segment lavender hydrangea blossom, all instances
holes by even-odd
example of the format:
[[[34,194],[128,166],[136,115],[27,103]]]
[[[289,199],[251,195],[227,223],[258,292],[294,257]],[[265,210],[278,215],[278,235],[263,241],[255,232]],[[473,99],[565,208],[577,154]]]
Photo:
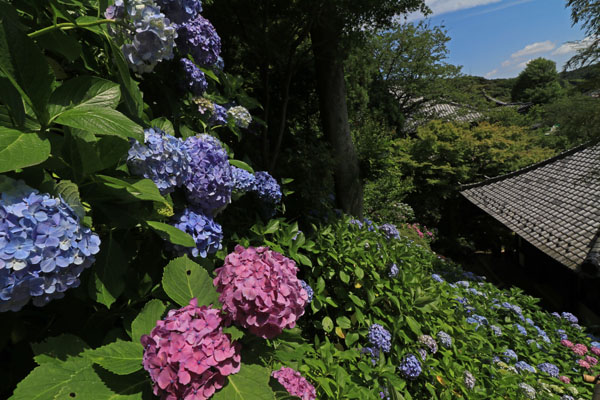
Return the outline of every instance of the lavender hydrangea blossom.
[[[515,364],[515,368],[520,372],[523,371],[527,371],[532,373],[536,373],[536,368],[523,361],[519,361]]]
[[[388,273],[388,277],[393,278],[397,276],[399,272],[399,270],[398,266],[394,263],[390,266]]]
[[[212,125],[227,125],[227,112],[226,108],[222,106],[215,103],[214,102],[212,108],[211,112],[211,116],[208,122]]]
[[[29,193],[22,197],[3,193],[0,202],[0,312],[11,311],[18,311],[30,301],[37,306],[42,306],[54,299],[62,298],[66,290],[79,285],[79,275],[95,261],[94,256],[99,252],[100,238],[88,228],[81,225],[78,217],[67,203],[48,194],[41,194],[20,182],[18,191],[27,188]]]
[[[557,366],[553,364],[549,363],[542,363],[537,365],[538,369],[548,374],[553,377],[558,377],[559,375],[559,370]]]
[[[191,173],[187,177],[184,183],[187,190],[187,197],[190,202],[198,207],[207,214],[213,215],[220,209],[224,207],[230,202],[233,183],[230,166],[227,153],[218,140],[210,135],[204,134],[187,138],[184,144],[190,158]]]
[[[128,154],[127,162],[131,172],[136,175],[150,179],[157,185],[162,195],[172,192],[176,187],[181,186],[191,173],[190,164],[191,160],[185,148],[183,141],[168,134],[157,128],[151,128],[144,131],[145,139],[143,145],[134,140]]]
[[[468,371],[464,371],[464,382],[466,387],[470,390],[471,390],[474,388],[476,381],[475,377]]]
[[[379,228],[384,235],[388,240],[393,239],[398,239],[400,238],[400,234],[396,226],[390,223],[382,224]]]
[[[437,335],[438,339],[442,345],[442,346],[446,348],[450,348],[452,345],[452,338],[450,335],[443,331],[439,331]]]
[[[173,23],[180,24],[195,18],[202,10],[202,5],[200,0],[156,0],[160,8]]]
[[[303,289],[307,292],[308,296],[308,299],[307,304],[312,302],[313,296],[314,296],[314,292],[310,285],[306,282],[304,280],[300,280],[300,283]]]
[[[422,335],[418,337],[418,341],[428,347],[429,351],[433,354],[437,353],[438,347],[437,343],[434,338],[428,335]]]
[[[368,338],[369,342],[378,348],[387,353],[391,350],[391,333],[382,326],[378,324],[372,324],[369,329]]]
[[[173,225],[179,229],[191,235],[196,243],[196,247],[191,248],[175,245],[175,249],[181,254],[186,253],[193,257],[199,257],[206,258],[209,254],[213,254],[222,248],[221,242],[223,238],[222,227],[209,216],[203,215],[202,213],[188,208],[174,218]]]
[[[519,387],[528,399],[535,399],[536,397],[536,393],[535,389],[531,386],[523,382],[519,384]]]
[[[260,199],[269,203],[276,204],[280,202],[282,195],[280,187],[276,180],[266,171],[258,171],[254,173],[255,178],[255,182],[254,191]]]
[[[236,167],[232,167],[233,191],[239,193],[244,193],[249,192],[253,190],[255,185],[255,178],[253,174],[241,168]]]
[[[203,94],[206,90],[208,86],[205,75],[193,62],[186,58],[182,58],[181,61],[184,73],[185,85],[187,89],[189,89],[192,94],[199,96]]]
[[[110,27],[109,31],[122,45],[121,50],[130,67],[134,72],[143,73],[151,72],[159,61],[173,59],[173,50],[177,33],[174,25],[161,11],[159,6],[152,0],[129,0],[126,7],[123,0],[116,0],[115,4],[107,8],[105,14],[106,18],[115,19],[120,22],[131,25],[131,29],[125,29],[118,25]]]
[[[178,26],[178,30],[177,45],[186,53],[191,54],[195,62],[204,66],[211,66],[217,62],[221,49],[221,40],[212,24],[206,19],[198,14],[196,17]]]
[[[416,379],[422,373],[422,368],[420,363],[416,356],[412,354],[409,354],[404,357],[400,363],[399,367],[398,367],[402,375],[406,378],[412,380]]]

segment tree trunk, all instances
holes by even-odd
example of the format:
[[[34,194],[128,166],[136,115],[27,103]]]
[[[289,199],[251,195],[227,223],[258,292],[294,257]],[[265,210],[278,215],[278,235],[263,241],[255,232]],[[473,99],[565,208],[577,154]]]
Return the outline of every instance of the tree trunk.
[[[320,113],[322,128],[325,135],[330,144],[334,161],[334,176],[337,205],[345,212],[358,217],[362,217],[363,205],[363,192],[359,174],[359,166],[358,159],[349,128],[343,62],[344,58],[340,43],[342,32],[332,21],[320,17],[319,21],[315,21],[311,30],[312,48],[315,60],[317,91],[319,97]]]

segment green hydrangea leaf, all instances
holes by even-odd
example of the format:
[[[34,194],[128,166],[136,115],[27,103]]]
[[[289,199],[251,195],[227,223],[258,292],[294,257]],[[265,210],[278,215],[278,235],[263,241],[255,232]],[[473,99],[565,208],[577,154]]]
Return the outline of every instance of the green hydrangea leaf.
[[[144,307],[132,323],[132,342],[139,343],[141,336],[145,334],[149,334],[151,330],[155,327],[157,321],[161,319],[166,307],[163,302],[157,299],[151,299]]]
[[[187,306],[192,298],[198,298],[198,305],[218,304],[218,294],[213,285],[212,280],[205,269],[196,263],[190,260],[186,255],[173,260],[167,265],[164,271],[162,282],[163,289],[166,293],[173,301],[182,306]]]
[[[251,364],[242,364],[240,371],[236,374],[228,376],[228,382],[224,387],[213,396],[213,400],[270,400],[276,397],[269,384],[270,374],[270,370],[262,366]]]
[[[196,244],[192,236],[183,231],[178,228],[168,224],[156,221],[147,221],[147,224],[160,236],[164,239],[176,245],[187,247],[195,247]]]
[[[50,155],[51,146],[49,140],[41,135],[36,133],[27,133],[1,126],[0,127],[0,173],[27,167],[39,164],[45,161]]]
[[[142,369],[143,347],[141,344],[127,341],[117,340],[117,341],[96,349],[86,350],[83,354],[84,357],[101,366],[112,373],[119,375],[126,375]]]

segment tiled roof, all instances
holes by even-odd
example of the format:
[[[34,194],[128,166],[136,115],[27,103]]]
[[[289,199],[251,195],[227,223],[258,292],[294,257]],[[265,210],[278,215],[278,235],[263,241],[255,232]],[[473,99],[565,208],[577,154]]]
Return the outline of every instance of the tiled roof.
[[[462,195],[533,245],[571,269],[577,270],[588,256],[594,256],[594,248],[600,250],[596,240],[600,227],[600,143],[596,142],[575,148],[544,161],[515,172],[463,187]]]

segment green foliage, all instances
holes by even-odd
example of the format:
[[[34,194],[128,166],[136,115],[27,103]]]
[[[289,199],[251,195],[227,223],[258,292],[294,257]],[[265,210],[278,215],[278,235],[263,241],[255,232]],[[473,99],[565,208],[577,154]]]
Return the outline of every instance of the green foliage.
[[[547,130],[548,137],[547,140],[556,148],[565,150],[572,147],[600,137],[600,99],[582,95],[575,95],[560,99],[552,103],[545,106],[540,110],[543,123]],[[551,129],[552,125],[557,128]]]
[[[222,399],[223,400],[269,400],[274,398],[273,393],[268,383],[270,378],[270,371],[266,368],[262,366],[253,364],[245,364],[238,373],[229,377],[227,385],[212,398],[216,400]]]
[[[556,70],[556,62],[542,58],[538,58],[529,62],[524,70],[518,76],[512,89],[512,97],[513,101],[531,102],[535,104],[543,104],[548,103],[564,95],[564,91],[560,85],[558,72]]]
[[[588,0],[568,0],[566,6],[571,8],[571,18],[573,25],[581,24],[589,39],[586,41],[582,41],[585,46],[578,50],[577,54],[571,58],[565,66],[566,69],[578,66],[583,66],[595,62],[599,59],[600,48],[600,44],[598,39],[598,35],[600,31],[600,5],[596,2]]]
[[[189,304],[190,300],[195,297],[198,301],[198,305],[207,305],[211,304],[216,305],[218,300],[218,295],[212,284],[212,280],[206,271],[199,265],[190,260],[186,255],[172,260],[165,268],[162,282],[163,288],[169,297],[174,301],[181,306],[185,306]]]

